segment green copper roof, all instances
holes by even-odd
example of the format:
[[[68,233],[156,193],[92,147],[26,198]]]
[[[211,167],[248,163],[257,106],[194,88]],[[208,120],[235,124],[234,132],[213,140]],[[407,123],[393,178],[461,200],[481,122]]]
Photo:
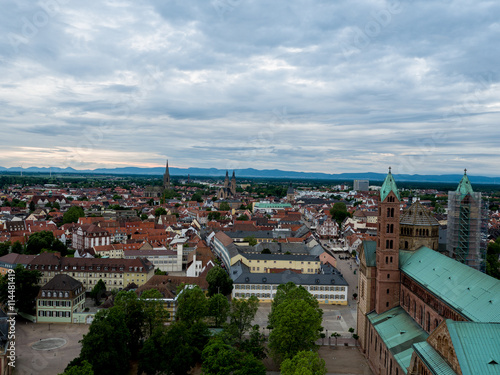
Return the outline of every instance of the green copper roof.
[[[373,312],[367,315],[368,318],[377,332],[400,366],[404,369],[409,367],[413,350],[412,346],[416,343],[425,341],[429,335],[400,307],[396,307],[381,314],[377,314]]]
[[[462,375],[479,375],[500,374],[500,324],[493,323],[458,322],[450,320],[446,320],[446,325],[461,369]]]
[[[413,347],[416,353],[422,360],[431,371],[435,375],[457,375],[454,371],[435,349],[426,341],[414,344]]]
[[[465,171],[465,172],[456,190],[457,193],[460,193],[462,198],[466,196],[468,194],[473,194],[473,190],[470,182]]]
[[[366,261],[366,266],[369,267],[375,267],[376,265],[376,241],[370,241],[366,240],[362,242]]]
[[[468,266],[426,247],[420,247],[411,257],[407,257],[406,262],[400,266],[401,271],[417,282],[469,320],[477,322],[495,322],[500,323],[500,281]]]
[[[393,191],[398,199],[399,200],[401,200],[400,197],[398,189],[395,181],[391,173],[390,169],[389,168],[389,172],[385,179],[380,191],[380,193],[381,201],[385,201],[384,200],[391,191]]]

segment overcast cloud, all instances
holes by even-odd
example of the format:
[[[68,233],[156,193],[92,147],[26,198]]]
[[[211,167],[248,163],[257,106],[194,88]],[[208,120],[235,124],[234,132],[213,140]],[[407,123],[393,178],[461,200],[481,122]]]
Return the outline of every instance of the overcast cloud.
[[[500,3],[496,1],[460,0],[341,1],[299,0],[277,1],[225,0],[199,1],[144,1],[4,0],[0,17],[0,167],[47,166],[82,168],[137,166],[163,166],[166,158],[173,167],[194,167],[278,169],[332,173],[364,171],[385,172],[390,164],[395,173],[425,174],[458,173],[466,167],[471,173],[499,177],[500,95]]]

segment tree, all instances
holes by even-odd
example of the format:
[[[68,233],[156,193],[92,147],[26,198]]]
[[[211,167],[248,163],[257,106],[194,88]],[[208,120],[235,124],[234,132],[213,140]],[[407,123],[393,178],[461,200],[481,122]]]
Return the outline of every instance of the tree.
[[[243,239],[244,242],[248,242],[249,244],[249,246],[253,246],[257,245],[257,241],[254,236],[248,236]]]
[[[159,374],[166,374],[183,375],[187,373],[195,364],[201,360],[201,353],[208,340],[210,333],[204,323],[198,323],[191,325],[180,321],[174,323],[168,328],[162,327],[156,328],[151,336],[146,341],[140,353],[139,360],[139,374],[143,372],[148,375]]]
[[[269,318],[270,326],[273,328],[269,338],[269,346],[272,356],[278,362],[288,358],[291,358],[301,350],[309,350],[316,349],[315,341],[320,337],[322,318],[323,311],[319,308],[317,300],[306,290],[302,286],[297,287],[294,283],[290,282],[279,287],[273,301]]]
[[[231,209],[228,203],[226,202],[222,202],[219,207],[219,210],[222,211],[230,211]]]
[[[59,375],[94,375],[94,372],[92,366],[88,361],[84,360],[77,364],[73,365],[73,366],[68,365],[63,373]]]
[[[166,209],[162,207],[158,207],[160,208],[155,209],[155,217],[158,217],[162,215],[166,215],[167,213]]]
[[[233,281],[222,267],[216,266],[209,270],[207,274],[206,279],[208,283],[208,297],[212,296],[218,293],[225,295],[229,295],[233,289]]]
[[[208,375],[265,375],[266,371],[264,365],[251,354],[238,351],[234,346],[229,345],[223,341],[220,337],[216,337],[209,342],[207,346],[203,349],[202,358],[203,362],[202,364],[203,374]]]
[[[230,321],[228,326],[226,328],[227,332],[229,333],[236,339],[237,343],[241,343],[244,334],[252,328],[251,322],[252,322],[258,309],[259,301],[256,296],[252,296],[247,299],[240,299],[234,298],[231,302],[231,306],[229,314]]]
[[[305,351],[300,351],[292,358],[287,359],[283,361],[280,367],[281,371],[281,375],[325,375],[327,371],[326,368],[325,361],[321,358],[319,356],[317,352]]]
[[[125,316],[125,323],[129,332],[129,339],[128,346],[131,352],[131,356],[135,358],[139,351],[140,343],[144,336],[144,330],[146,323],[146,315],[144,307],[144,301],[139,299],[134,291],[121,291],[114,297],[114,306],[122,310]]]
[[[337,347],[337,341],[338,337],[342,336],[338,333],[336,332],[335,332],[331,334],[332,335],[330,336],[335,338],[335,344]]]
[[[101,299],[106,291],[106,286],[101,278],[96,285],[95,285],[90,293],[90,297],[94,300],[96,305],[99,305]]]
[[[147,337],[152,334],[155,328],[163,326],[163,325],[169,317],[168,311],[164,309],[164,304],[162,300],[163,296],[158,290],[154,289],[149,289],[151,290],[146,290],[141,294],[140,298],[143,303],[143,307],[145,315],[145,336]]]
[[[52,244],[54,241],[54,234],[50,231],[42,231],[36,232],[31,234],[27,242],[26,250],[26,254],[38,254],[43,250],[41,249],[45,249],[52,250]]]
[[[228,299],[222,294],[217,293],[210,297],[208,301],[208,315],[214,318],[215,327],[221,327],[222,324],[226,323],[228,315],[230,309],[230,305]]]
[[[271,327],[273,327],[276,316],[275,312],[278,306],[285,301],[290,300],[304,300],[310,304],[310,306],[316,309],[320,307],[319,306],[317,299],[309,293],[306,289],[301,286],[297,286],[294,282],[288,282],[288,283],[279,285],[272,303],[271,307],[271,311],[269,315],[269,323]]]
[[[8,272],[0,279],[0,302],[6,304],[9,299],[9,291],[8,287],[9,283],[9,276],[14,275],[15,283],[15,307],[20,311],[29,314],[34,315],[35,311],[35,300],[40,289],[38,285],[40,281],[41,275],[40,271],[36,270],[27,270],[19,263],[14,269],[14,273]]]
[[[98,312],[89,328],[89,331],[80,342],[82,345],[80,356],[81,360],[87,360],[92,365],[95,375],[106,375],[123,374],[128,373],[129,366],[130,352],[128,346],[130,334],[125,323],[125,314],[119,307],[113,307],[112,308]]]
[[[217,211],[213,211],[209,213],[207,218],[209,221],[216,220],[220,220],[221,218],[221,213]]]
[[[11,252],[13,253],[22,254],[24,250],[23,247],[23,246],[19,240],[16,240],[12,246]]]
[[[252,354],[255,358],[260,359],[265,359],[267,350],[265,346],[265,342],[266,340],[264,334],[260,333],[259,325],[254,325],[251,329],[249,335],[249,339],[245,340],[240,343],[239,348],[242,351]]]
[[[243,215],[238,216],[236,220],[243,221],[248,221],[249,219],[249,217],[245,214],[241,214]]]
[[[34,212],[36,210],[36,206],[34,202],[32,201],[30,201],[29,206],[29,208],[30,212]]]
[[[493,242],[489,243],[487,248],[486,265],[486,274],[487,274],[495,278],[500,279],[500,264],[499,260],[500,250],[500,237]]]
[[[203,200],[202,196],[200,192],[198,192],[194,193],[191,197],[191,199],[192,201],[203,202]]]
[[[208,315],[208,302],[204,293],[199,286],[192,287],[192,288],[186,287],[183,288],[178,295],[176,316],[176,320],[180,320],[188,324],[194,324],[199,322]]]
[[[9,253],[9,252],[11,245],[10,241],[5,242],[1,243],[0,244],[0,256],[3,256]]]
[[[72,206],[64,213],[63,218],[63,224],[70,223],[76,223],[80,217],[84,217],[85,216],[83,208],[79,206]]]
[[[341,202],[336,202],[330,210],[330,213],[333,219],[336,220],[339,225],[341,225],[341,224],[346,217],[350,217],[352,216],[347,210],[345,203]]]

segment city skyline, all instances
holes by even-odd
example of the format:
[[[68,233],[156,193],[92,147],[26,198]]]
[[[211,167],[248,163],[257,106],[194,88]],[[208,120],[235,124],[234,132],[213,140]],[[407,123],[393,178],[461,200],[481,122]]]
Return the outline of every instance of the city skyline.
[[[500,165],[496,142],[500,133],[495,121],[500,107],[497,63],[500,4],[483,1],[453,3],[446,0],[430,3],[414,1],[305,2],[297,1],[273,4],[258,1],[216,0],[200,4],[113,2],[92,4],[54,0],[37,2],[8,2],[0,16],[0,102],[3,110],[0,116],[1,142],[0,167],[34,166],[85,169],[125,167],[162,167],[168,157],[172,167],[191,167],[227,169],[273,169],[334,174],[348,172],[385,172],[390,164],[395,174],[460,174],[465,167],[475,175],[494,176]]]

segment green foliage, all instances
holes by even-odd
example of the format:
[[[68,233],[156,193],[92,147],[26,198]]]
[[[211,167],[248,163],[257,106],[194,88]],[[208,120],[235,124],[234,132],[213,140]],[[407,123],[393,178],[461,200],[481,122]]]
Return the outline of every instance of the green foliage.
[[[99,305],[101,299],[106,291],[106,286],[101,278],[96,285],[95,285],[90,293],[90,297],[95,300],[96,305]]]
[[[25,251],[24,250],[23,246],[20,241],[15,241],[13,245],[12,246],[11,252],[14,253],[21,254]]]
[[[260,333],[259,325],[253,325],[249,333],[249,339],[243,340],[240,344],[239,349],[244,352],[252,354],[255,358],[260,359],[264,359],[266,356],[266,351],[265,342],[266,340],[264,334]]]
[[[231,209],[228,203],[226,202],[222,202],[219,207],[219,210],[222,211],[230,211]]]
[[[203,200],[202,196],[200,192],[198,192],[194,193],[191,197],[191,200],[194,201],[201,202],[199,203],[203,202]]]
[[[214,220],[220,220],[221,218],[221,213],[217,211],[213,211],[209,213],[207,218],[208,218],[209,221]]]
[[[281,375],[325,375],[327,371],[326,368],[325,361],[319,357],[318,352],[306,351],[299,351],[293,358],[289,358],[283,361],[280,368],[281,370]]]
[[[140,217],[141,221],[147,220],[148,219],[148,215],[144,214],[141,214]]]
[[[222,267],[216,266],[209,270],[207,274],[206,279],[208,283],[208,296],[212,296],[218,293],[225,295],[229,295],[233,289],[233,281]]]
[[[39,254],[43,249],[52,250],[52,244],[54,241],[54,234],[50,231],[42,231],[31,234],[29,237],[29,240],[27,241],[26,250],[26,254]]]
[[[144,336],[146,317],[143,301],[139,300],[135,292],[133,291],[121,291],[115,296],[114,303],[115,307],[119,308],[125,314],[125,323],[129,333],[129,339],[128,344],[132,357],[134,357],[138,354],[140,343]]]
[[[253,246],[257,245],[257,241],[255,237],[253,236],[248,236],[243,239],[244,242],[248,242],[249,244],[249,246]]]
[[[14,275],[15,279],[15,307],[22,312],[33,315],[35,314],[35,299],[37,296],[40,289],[38,285],[41,277],[40,271],[36,270],[27,270],[19,263],[14,269],[14,274],[10,273],[6,273],[0,280],[0,302],[5,304],[9,299],[8,287],[9,281],[9,275]]]
[[[130,351],[128,347],[130,340],[130,335],[125,322],[125,313],[118,307],[112,307],[110,309],[98,312],[87,333],[80,342],[82,346],[80,358],[87,361],[92,364],[95,375],[105,375],[124,374],[128,373],[130,356]]]
[[[83,208],[79,206],[72,206],[64,213],[63,218],[63,224],[70,223],[76,223],[80,217],[84,217],[85,216]]]
[[[230,309],[230,305],[228,299],[224,295],[220,294],[215,294],[209,298],[208,303],[208,316],[213,317],[214,327],[220,327],[226,323]]]
[[[155,217],[158,217],[162,215],[166,215],[167,213],[166,209],[162,207],[158,207],[160,208],[155,209]]]
[[[292,283],[288,283],[279,287],[272,305],[272,309],[268,319],[272,328],[273,328],[269,338],[269,348],[274,359],[278,362],[296,355],[300,350],[311,350],[316,349],[315,341],[320,337],[322,318],[323,311],[318,306],[317,300],[308,292],[303,288]]]
[[[88,361],[84,360],[77,365],[69,366],[65,369],[64,373],[60,374],[61,375],[94,375],[94,372],[92,366]]]
[[[330,210],[330,213],[333,219],[340,225],[346,217],[352,217],[352,216],[347,210],[345,203],[341,202],[336,202]]]
[[[145,336],[147,337],[152,334],[155,328],[163,326],[163,325],[169,317],[169,312],[165,310],[163,301],[161,300],[163,297],[159,291],[155,289],[145,290],[141,295],[139,300],[143,303]]]
[[[266,370],[264,365],[251,354],[238,351],[235,347],[223,342],[218,336],[217,338],[212,339],[204,349],[202,355],[203,365],[202,363],[203,374],[208,375],[266,375]]]
[[[168,272],[160,270],[159,268],[156,268],[154,272],[155,275],[168,275]]]
[[[34,202],[32,201],[30,201],[29,206],[29,208],[30,212],[34,212],[36,210],[36,206]]]
[[[186,287],[178,294],[177,309],[175,318],[188,324],[194,324],[202,321],[207,316],[208,310],[208,301],[204,293],[199,286],[196,286],[191,288]]]
[[[117,194],[114,194],[112,197],[113,200],[121,200],[122,198],[122,196]]]
[[[238,343],[242,343],[243,335],[252,328],[251,322],[252,322],[258,309],[259,302],[258,297],[252,296],[247,299],[240,299],[234,298],[231,302],[231,306],[229,314],[230,321],[226,329],[228,333],[236,339]]]
[[[175,322],[169,328],[161,327],[155,329],[153,333],[145,342],[144,346],[140,352],[139,358],[139,374],[144,372],[146,375],[167,374],[182,375],[187,374],[194,365],[201,360],[201,353],[208,340],[210,334],[205,324],[199,323],[191,325],[184,322]]]
[[[0,256],[4,256],[4,255],[8,254],[11,246],[11,242],[9,241],[1,243],[0,244]]]
[[[249,217],[245,214],[241,214],[243,215],[238,216],[236,220],[243,221],[248,221],[249,219]]]
[[[500,250],[500,237],[494,242],[489,243],[487,248],[486,265],[486,274],[487,274],[497,279],[500,279],[500,264],[499,260]]]

